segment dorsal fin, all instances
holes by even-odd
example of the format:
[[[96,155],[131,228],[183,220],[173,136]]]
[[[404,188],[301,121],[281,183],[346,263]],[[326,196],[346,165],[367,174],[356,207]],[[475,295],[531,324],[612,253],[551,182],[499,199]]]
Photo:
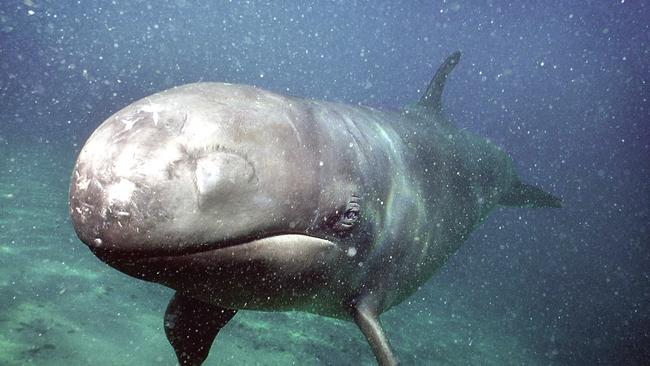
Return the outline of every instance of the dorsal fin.
[[[461,55],[460,51],[456,51],[446,58],[443,64],[439,67],[430,83],[429,84],[426,91],[418,103],[419,104],[429,109],[436,111],[440,111],[442,107],[441,97],[448,74],[451,72],[458,63]]]

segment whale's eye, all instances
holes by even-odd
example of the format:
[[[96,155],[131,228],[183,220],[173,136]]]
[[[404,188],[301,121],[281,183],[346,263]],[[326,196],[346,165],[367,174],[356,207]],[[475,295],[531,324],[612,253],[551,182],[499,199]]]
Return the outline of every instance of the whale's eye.
[[[342,223],[345,224],[352,224],[358,219],[359,211],[358,207],[351,207],[347,209],[342,218]]]
[[[353,199],[349,201],[344,212],[340,216],[337,222],[335,223],[334,228],[339,231],[344,231],[349,229],[353,227],[358,220],[360,216],[360,206],[358,202],[358,197],[353,197]]]

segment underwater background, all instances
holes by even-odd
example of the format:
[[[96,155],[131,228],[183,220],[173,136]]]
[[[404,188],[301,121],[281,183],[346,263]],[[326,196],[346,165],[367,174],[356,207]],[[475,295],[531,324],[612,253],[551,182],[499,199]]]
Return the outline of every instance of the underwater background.
[[[450,78],[442,101],[457,126],[493,140],[511,155],[522,178],[562,197],[563,209],[534,210],[505,208],[495,210],[448,263],[416,294],[381,317],[396,354],[404,365],[647,365],[650,359],[650,6],[644,1],[509,2],[505,1],[76,1],[4,0],[0,5],[0,365],[171,365],[177,361],[164,335],[162,316],[172,291],[158,285],[137,281],[104,265],[76,238],[67,214],[68,184],[76,155],[90,133],[109,115],[139,98],[176,85],[203,80],[250,84],[287,94],[395,110],[418,99],[441,61],[456,49],[463,51],[462,61]],[[370,348],[354,324],[303,313],[270,313],[242,311],[218,336],[205,365],[375,365]]]

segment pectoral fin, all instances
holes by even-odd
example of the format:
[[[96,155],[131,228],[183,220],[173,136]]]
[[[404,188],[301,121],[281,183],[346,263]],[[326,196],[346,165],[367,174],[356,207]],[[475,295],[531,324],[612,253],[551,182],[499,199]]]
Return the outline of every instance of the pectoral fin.
[[[377,312],[370,299],[363,299],[353,305],[352,313],[354,320],[366,338],[371,347],[379,365],[380,366],[395,366],[399,364],[391,349],[387,338],[381,326]]]
[[[166,336],[174,349],[180,365],[201,365],[208,355],[214,339],[222,327],[226,325],[238,311],[213,305],[176,293],[171,300],[167,308],[164,319],[164,325]]]

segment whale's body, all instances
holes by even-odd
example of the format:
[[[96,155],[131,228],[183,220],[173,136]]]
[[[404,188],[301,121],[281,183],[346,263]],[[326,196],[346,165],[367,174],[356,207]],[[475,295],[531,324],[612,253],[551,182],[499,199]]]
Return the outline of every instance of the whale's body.
[[[181,364],[199,364],[204,360],[217,333],[239,309],[278,310],[301,310],[357,322],[382,366],[397,363],[378,322],[378,315],[405,299],[435,272],[457,249],[479,223],[496,205],[558,207],[560,201],[536,188],[520,182],[507,155],[488,141],[452,126],[441,109],[440,99],[446,76],[459,60],[457,52],[442,65],[420,102],[398,114],[368,108],[285,96],[249,86],[217,83],[197,83],[174,88],[137,101],[110,117],[94,132],[81,151],[73,175],[70,192],[70,209],[76,232],[98,257],[121,271],[135,277],[163,284],[177,290],[165,317],[165,329]]]

